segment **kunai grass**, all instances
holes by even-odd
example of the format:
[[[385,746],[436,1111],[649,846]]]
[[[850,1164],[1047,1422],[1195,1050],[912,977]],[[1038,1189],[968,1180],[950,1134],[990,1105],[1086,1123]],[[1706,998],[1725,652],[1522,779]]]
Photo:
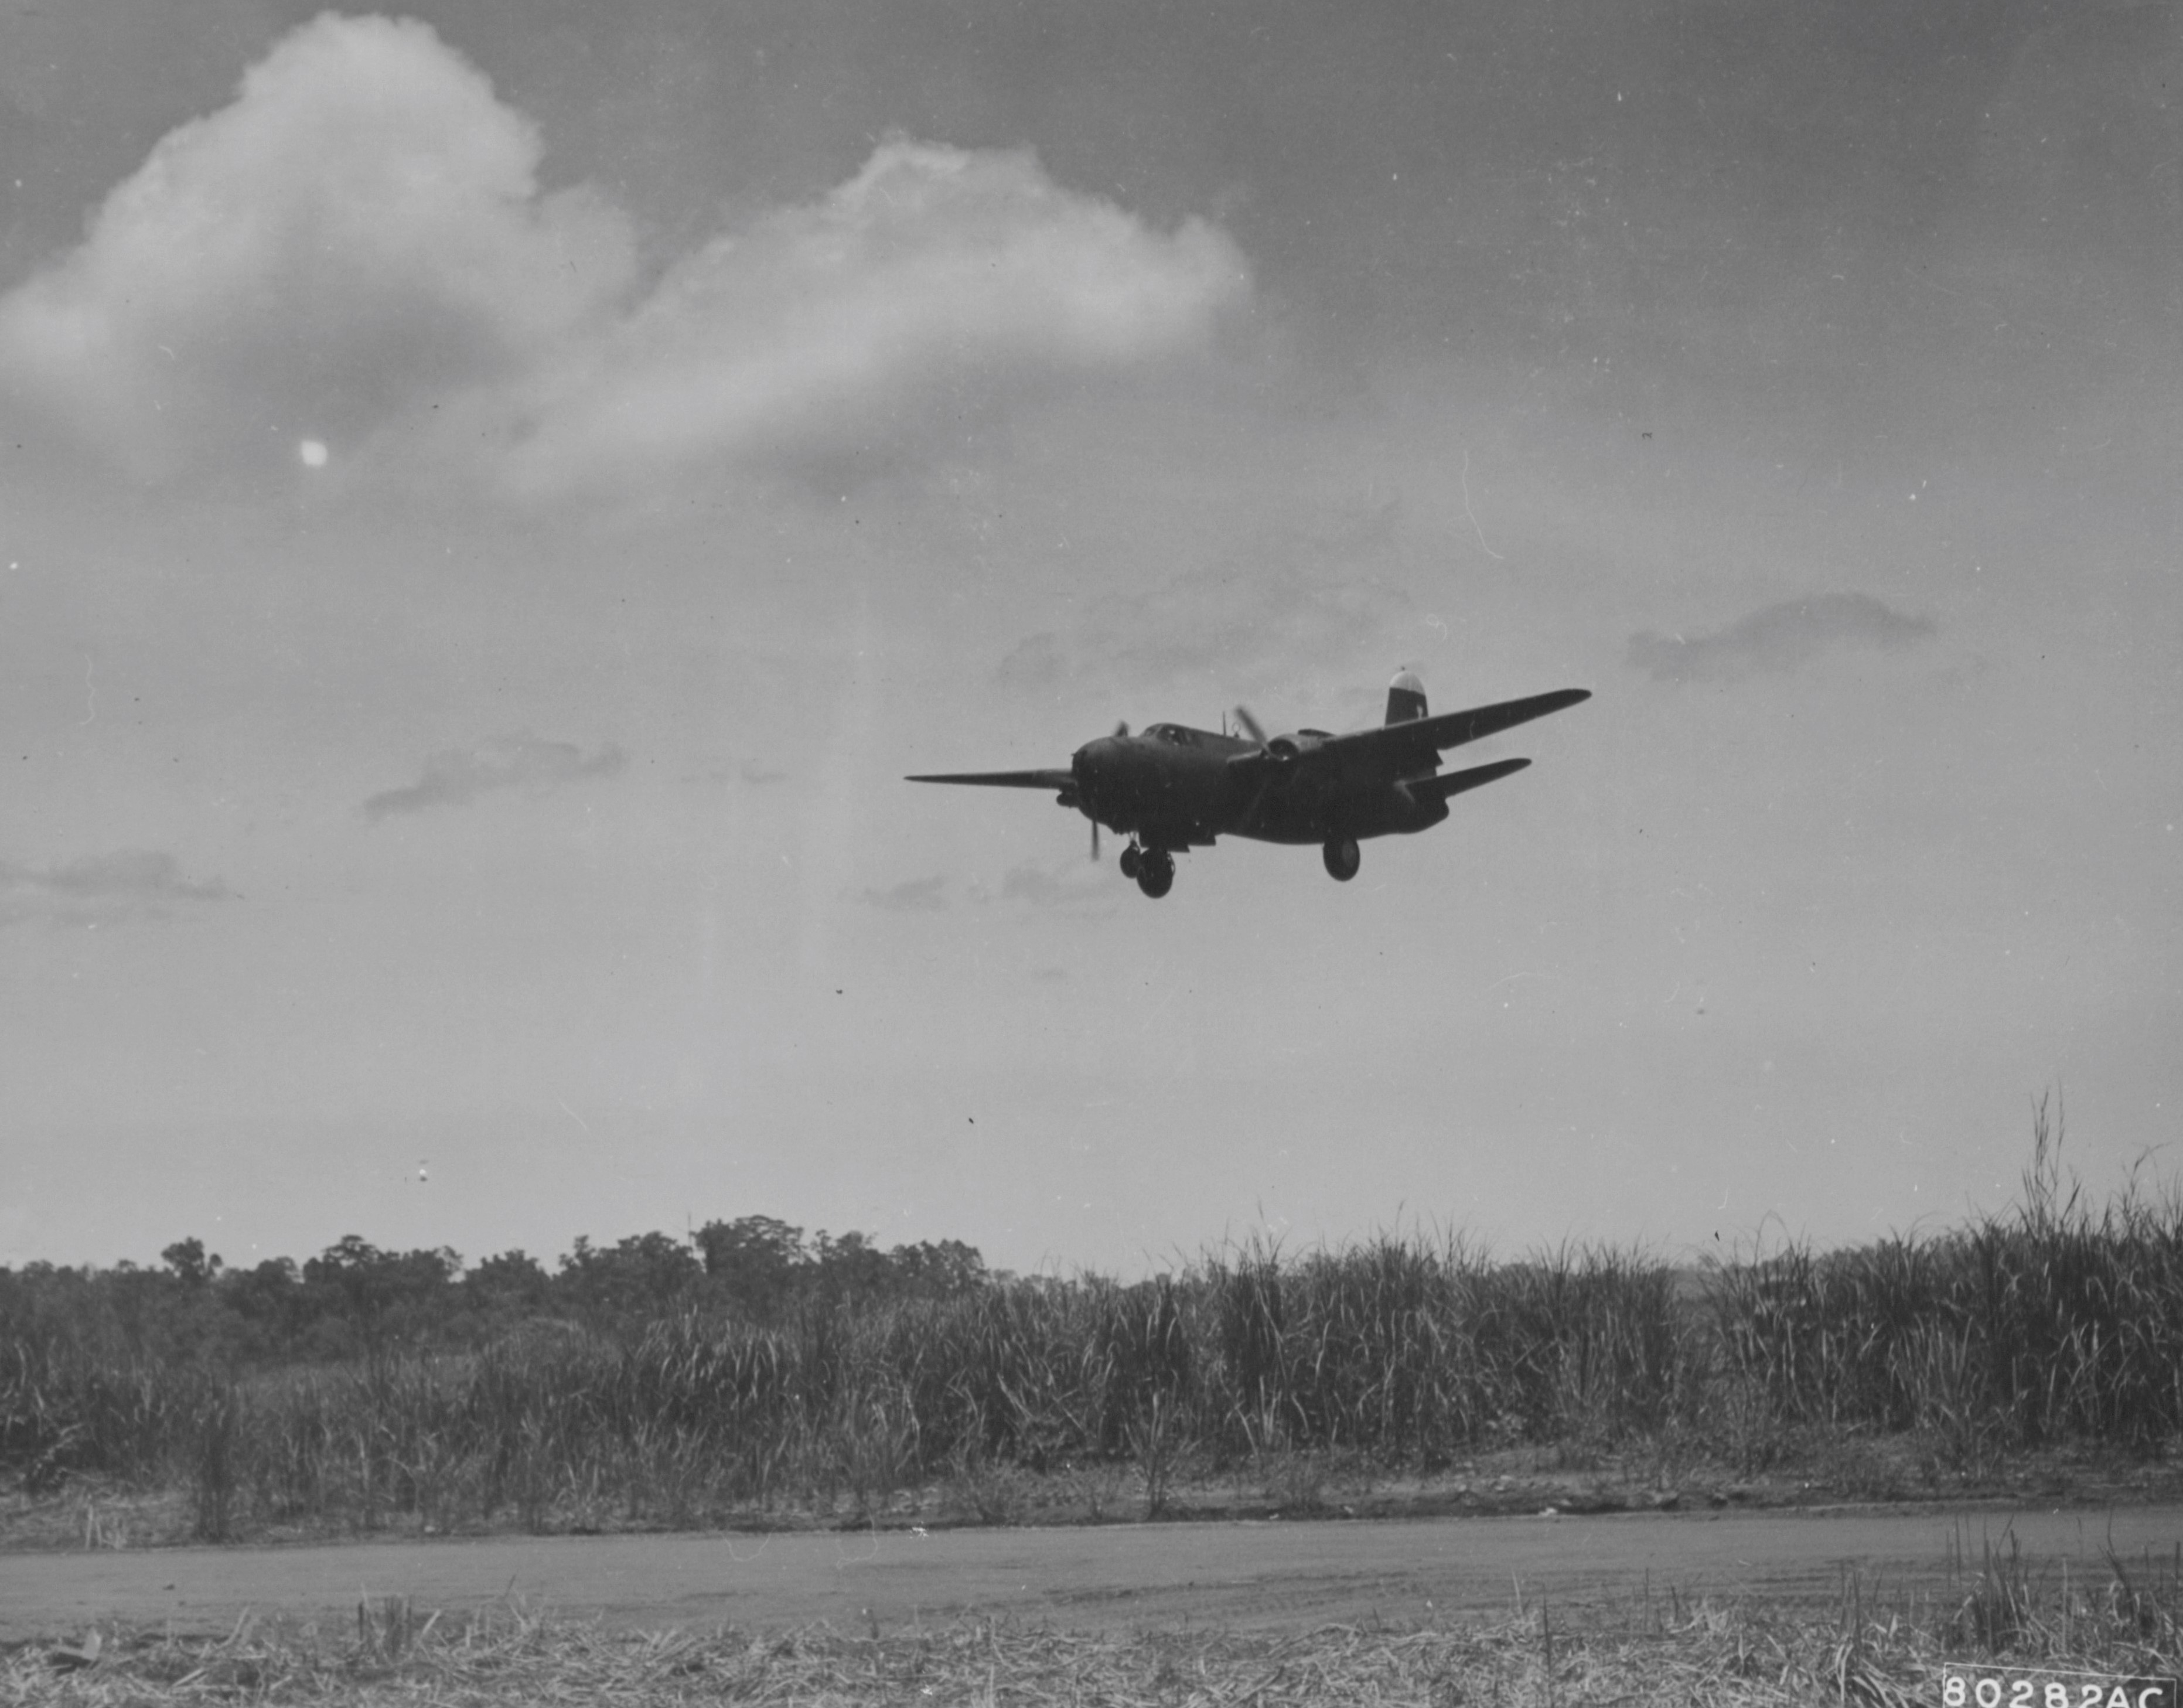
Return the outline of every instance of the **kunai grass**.
[[[2019,1205],[1962,1227],[1822,1253],[1794,1243],[1686,1271],[1645,1252],[1577,1245],[1501,1261],[1453,1237],[1388,1236],[1328,1251],[1230,1247],[1152,1282],[995,1280],[947,1298],[809,1299],[767,1319],[688,1311],[619,1335],[537,1321],[460,1355],[381,1354],[350,1363],[238,1371],[175,1357],[115,1357],[52,1335],[0,1344],[0,1460],[29,1498],[165,1490],[185,1497],[188,1532],[208,1540],[282,1532],[707,1527],[801,1518],[863,1523],[903,1511],[992,1523],[1024,1516],[1028,1490],[1069,1486],[1083,1518],[1162,1516],[1190,1481],[1253,1483],[1291,1509],[1320,1503],[1330,1466],[1353,1479],[1440,1477],[1513,1450],[1605,1465],[1668,1488],[1693,1463],[1748,1475],[1798,1463],[1897,1466],[1858,1494],[1959,1486],[2024,1455],[2087,1451],[2159,1461],[2183,1436],[2183,1200],[2132,1187],[2098,1207],[2064,1184],[2042,1109]]]
[[[197,1642],[126,1630],[24,1644],[0,1657],[0,1700],[96,1707],[246,1700],[272,1704],[677,1703],[1058,1705],[1454,1704],[1864,1704],[1882,1708],[1939,1702],[1944,1662],[2006,1665],[2107,1677],[2173,1676],[2183,1662],[2183,1605],[2175,1562],[2111,1563],[2104,1580],[2058,1580],[2014,1552],[1988,1551],[1944,1592],[1890,1605],[1847,1577],[1831,1606],[1687,1603],[1669,1595],[1572,1610],[1539,1605],[1497,1618],[1435,1625],[1337,1625],[1279,1634],[1191,1628],[1094,1633],[985,1619],[847,1631],[825,1625],[786,1633],[627,1633],[510,1608],[458,1622],[424,1612],[400,1598],[359,1604],[353,1620],[328,1627],[242,1624],[223,1639]]]

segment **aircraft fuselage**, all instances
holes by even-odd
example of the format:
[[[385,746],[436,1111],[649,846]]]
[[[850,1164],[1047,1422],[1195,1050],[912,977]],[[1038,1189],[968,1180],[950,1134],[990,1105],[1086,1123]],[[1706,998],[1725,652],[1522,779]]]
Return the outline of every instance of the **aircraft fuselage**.
[[[1108,828],[1135,837],[1146,846],[1176,850],[1209,844],[1224,834],[1284,844],[1319,844],[1345,837],[1357,839],[1425,830],[1449,815],[1445,799],[1412,793],[1401,776],[1330,771],[1291,763],[1325,738],[1311,730],[1280,738],[1267,748],[1275,762],[1253,771],[1231,765],[1230,760],[1261,752],[1255,742],[1169,723],[1155,725],[1136,735],[1103,737],[1081,747],[1070,761],[1075,806]]]

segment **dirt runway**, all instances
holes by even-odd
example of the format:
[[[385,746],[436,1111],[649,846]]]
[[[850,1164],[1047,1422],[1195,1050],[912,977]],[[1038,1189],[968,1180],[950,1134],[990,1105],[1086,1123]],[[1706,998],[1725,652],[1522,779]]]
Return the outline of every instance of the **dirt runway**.
[[[64,1633],[96,1622],[203,1633],[229,1630],[241,1616],[349,1619],[361,1597],[408,1596],[418,1608],[467,1612],[503,1600],[627,1627],[777,1628],[825,1620],[846,1629],[988,1613],[1085,1629],[1210,1623],[1237,1628],[1380,1618],[1406,1622],[1550,1602],[1564,1607],[1669,1594],[1830,1600],[1852,1566],[1868,1594],[1967,1588],[1986,1545],[2013,1534],[2037,1574],[2103,1572],[2108,1548],[2128,1562],[2183,1546],[2183,1505],[2092,1510],[1985,1507],[1937,1511],[1859,1510],[1137,1525],[1100,1527],[771,1535],[692,1534],[465,1540],[0,1555],[0,1639]]]

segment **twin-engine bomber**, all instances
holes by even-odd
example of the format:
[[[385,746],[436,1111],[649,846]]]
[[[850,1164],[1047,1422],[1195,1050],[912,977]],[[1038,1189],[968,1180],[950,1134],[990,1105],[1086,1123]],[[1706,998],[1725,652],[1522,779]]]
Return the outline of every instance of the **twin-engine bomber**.
[[[1164,897],[1175,882],[1174,854],[1230,835],[1286,844],[1320,843],[1327,873],[1343,882],[1357,876],[1363,839],[1427,830],[1448,816],[1450,798],[1524,769],[1530,760],[1514,758],[1442,775],[1439,754],[1590,698],[1590,691],[1574,688],[1433,716],[1418,677],[1404,670],[1391,682],[1383,726],[1341,735],[1307,729],[1268,739],[1246,709],[1236,709],[1241,735],[1210,732],[1172,723],[1154,724],[1133,737],[1125,724],[1077,749],[1068,769],[913,776],[912,782],[1052,790],[1060,805],[1080,810],[1092,821],[1092,854],[1097,860],[1102,826],[1130,837],[1119,863],[1148,898]]]

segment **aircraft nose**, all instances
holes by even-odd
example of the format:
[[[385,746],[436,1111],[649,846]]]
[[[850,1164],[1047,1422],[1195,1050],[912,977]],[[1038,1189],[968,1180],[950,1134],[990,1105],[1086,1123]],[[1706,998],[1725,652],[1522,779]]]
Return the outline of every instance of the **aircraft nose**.
[[[1096,805],[1103,784],[1111,779],[1113,770],[1112,759],[1118,744],[1113,737],[1099,737],[1083,745],[1072,755],[1071,768],[1080,800],[1088,806]]]

